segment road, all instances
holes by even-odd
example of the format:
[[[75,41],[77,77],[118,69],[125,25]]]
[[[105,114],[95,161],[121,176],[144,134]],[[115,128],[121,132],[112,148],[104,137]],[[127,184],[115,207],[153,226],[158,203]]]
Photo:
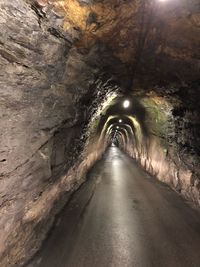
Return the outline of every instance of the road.
[[[58,218],[55,226],[39,252],[27,267],[200,267],[200,214],[198,210],[193,209],[175,192],[168,187],[148,175],[131,159],[125,155],[117,147],[111,147],[101,160],[90,171],[88,180],[72,197],[70,201],[61,213]]]

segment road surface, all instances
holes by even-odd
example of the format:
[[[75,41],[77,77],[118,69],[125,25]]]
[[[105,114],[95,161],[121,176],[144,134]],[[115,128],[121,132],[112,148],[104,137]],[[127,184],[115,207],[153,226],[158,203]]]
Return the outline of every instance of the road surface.
[[[59,216],[55,226],[39,252],[29,264],[27,267],[200,267],[200,213],[187,205],[180,196],[168,187],[149,176],[132,160],[115,147],[111,147],[105,155],[102,160],[97,163],[90,172],[88,181],[75,193],[65,208]]]

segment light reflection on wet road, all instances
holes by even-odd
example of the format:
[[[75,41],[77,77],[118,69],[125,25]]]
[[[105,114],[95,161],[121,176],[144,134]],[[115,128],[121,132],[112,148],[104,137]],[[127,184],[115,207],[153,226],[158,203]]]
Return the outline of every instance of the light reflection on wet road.
[[[59,217],[55,227],[51,233],[38,254],[34,259],[27,267],[147,267],[200,267],[200,213],[187,206],[181,198],[174,192],[166,186],[151,178],[144,172],[130,159],[126,156],[116,147],[111,147],[105,155],[103,159],[94,166],[90,173],[90,178],[73,196],[70,202],[62,212]]]

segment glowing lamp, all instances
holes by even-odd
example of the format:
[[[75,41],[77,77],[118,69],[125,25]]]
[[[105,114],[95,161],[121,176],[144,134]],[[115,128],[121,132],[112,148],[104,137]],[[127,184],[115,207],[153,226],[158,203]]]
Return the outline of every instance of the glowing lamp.
[[[124,108],[128,108],[130,105],[130,101],[128,100],[124,100],[123,105]]]

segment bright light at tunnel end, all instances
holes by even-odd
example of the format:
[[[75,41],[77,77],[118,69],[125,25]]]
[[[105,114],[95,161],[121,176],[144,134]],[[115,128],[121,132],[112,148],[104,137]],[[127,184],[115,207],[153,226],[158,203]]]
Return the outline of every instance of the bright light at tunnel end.
[[[130,105],[130,101],[128,100],[124,100],[123,105],[124,108],[128,108]]]

